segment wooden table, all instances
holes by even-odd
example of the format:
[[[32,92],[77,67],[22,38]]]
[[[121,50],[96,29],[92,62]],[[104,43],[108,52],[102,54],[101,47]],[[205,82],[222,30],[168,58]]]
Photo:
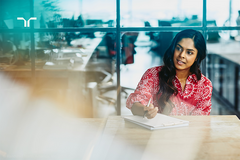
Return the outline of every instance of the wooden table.
[[[1,126],[0,131],[1,135],[0,140],[0,158],[9,159],[40,159],[38,160],[47,159],[64,159],[73,160],[77,159],[88,160],[100,160],[104,159],[115,160],[162,160],[199,160],[236,160],[240,158],[240,124],[239,119],[235,116],[179,116],[178,118],[190,121],[190,125],[185,127],[150,131],[135,124],[125,121],[119,116],[112,116],[107,119],[87,118],[76,118],[65,116],[50,106],[45,107],[52,104],[45,101],[43,106],[38,105],[32,106],[27,111],[17,114],[18,116],[13,117],[11,122]]]
[[[233,160],[240,159],[240,124],[239,119],[235,116],[175,116],[178,118],[190,121],[190,123],[188,127],[175,128],[169,129],[150,131],[135,124],[125,121],[119,115],[114,117],[109,117],[101,138],[96,145],[92,154],[91,159],[128,160],[157,160],[161,159],[166,160],[190,160],[197,159],[201,160],[205,159],[207,160],[212,159],[221,160],[231,159]]]

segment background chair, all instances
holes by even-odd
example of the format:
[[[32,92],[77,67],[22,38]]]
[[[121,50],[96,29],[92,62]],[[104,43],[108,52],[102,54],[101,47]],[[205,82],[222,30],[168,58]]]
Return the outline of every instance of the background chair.
[[[116,69],[116,62],[115,58],[116,54],[115,45],[115,39],[116,35],[113,33],[107,33],[104,38],[104,40],[100,45],[96,51],[97,58],[94,61],[94,55],[92,58],[89,63],[88,62],[87,69],[88,73],[92,72],[92,74],[88,74],[88,79],[92,79],[90,80],[98,83],[98,88],[99,94],[97,98],[99,100],[103,102],[105,101],[116,106],[116,98],[111,95],[112,96],[106,96],[105,93],[112,91],[117,91],[117,85],[115,80],[114,82],[114,78]],[[122,42],[124,47],[122,49],[122,54],[126,54],[126,50],[133,57],[133,56],[136,52],[134,49],[134,42],[136,39],[137,35],[132,36],[130,35],[125,35],[127,36],[123,36]],[[125,98],[127,98],[128,94],[127,90],[134,90],[133,88],[125,87],[121,87],[121,92],[125,94]],[[125,62],[122,63],[126,65],[133,63],[133,58],[125,57]],[[104,45],[106,48],[101,51],[101,48],[104,48]],[[102,52],[106,52],[108,54],[106,54]]]
[[[151,48],[152,51],[156,52],[159,56],[160,57],[162,58],[164,56],[165,52],[169,46],[173,38],[173,32],[160,32],[154,37],[154,41],[158,44],[156,46]],[[170,22],[164,21],[159,21],[158,24],[160,26],[171,26]]]
[[[10,41],[0,41],[0,62],[6,63],[10,65],[12,65],[16,63],[18,61],[19,57],[18,51],[15,45]]]

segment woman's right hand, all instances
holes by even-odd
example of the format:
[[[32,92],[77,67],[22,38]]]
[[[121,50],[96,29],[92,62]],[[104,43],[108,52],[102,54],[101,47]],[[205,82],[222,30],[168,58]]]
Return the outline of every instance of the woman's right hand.
[[[147,113],[145,115],[148,119],[152,119],[153,118],[157,115],[158,111],[158,107],[154,107],[153,104],[150,104],[149,107],[145,106],[144,107],[144,113]]]

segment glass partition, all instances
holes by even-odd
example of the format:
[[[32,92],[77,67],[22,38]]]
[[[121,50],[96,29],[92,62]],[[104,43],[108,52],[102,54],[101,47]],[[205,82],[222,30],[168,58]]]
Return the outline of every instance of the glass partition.
[[[77,65],[83,66],[82,69],[86,66],[90,58],[95,54],[96,50],[101,43],[105,42],[105,37],[106,33],[102,32],[47,32],[41,32],[39,33],[35,33],[35,40],[36,64],[44,64],[43,68],[68,69],[72,68]]]
[[[82,96],[87,98],[88,87],[88,83],[96,82],[99,93],[98,99],[104,103],[112,104],[116,105],[117,78],[116,73],[121,73],[120,80],[123,90],[125,98],[130,91],[135,88],[143,73],[149,68],[158,65],[162,65],[162,57],[171,40],[177,32],[169,27],[180,27],[184,29],[189,26],[196,26],[202,31],[207,31],[206,38],[208,47],[207,66],[207,75],[213,82],[214,89],[218,95],[226,98],[230,104],[238,106],[238,88],[236,88],[239,80],[238,57],[240,34],[239,30],[231,30],[231,25],[237,27],[240,7],[238,0],[225,0],[221,1],[213,0],[197,0],[193,1],[185,0],[152,0],[146,1],[140,0],[120,0],[120,12],[116,14],[116,1],[108,0],[99,1],[93,0],[31,0],[27,1],[19,0],[4,1],[0,2],[0,29],[6,29],[0,32],[0,58],[1,70],[10,73],[18,72],[18,75],[23,75],[39,84],[49,83],[46,88],[50,88],[59,82],[63,83],[65,87],[60,88],[56,87],[58,91],[63,89],[65,94],[71,90],[80,91]],[[21,33],[16,31],[29,27],[30,17],[34,24],[34,28],[50,29],[61,28],[61,32],[53,32],[51,29],[44,32],[37,30],[33,30],[34,38],[31,39],[32,33],[28,30],[21,30]],[[205,13],[207,17],[206,26],[226,27],[230,28],[230,30],[205,28],[202,21]],[[131,27],[145,27],[150,29],[145,32],[130,32]],[[120,71],[118,65],[116,68],[116,56],[117,50],[120,50]],[[163,27],[165,26],[169,28],[163,32],[157,30],[152,31],[151,27]],[[120,31],[116,29],[116,15],[120,14]],[[107,32],[109,27],[113,27],[113,32]],[[9,29],[13,29],[13,32],[2,32]],[[38,81],[41,77],[45,77],[45,81]],[[120,39],[116,39],[119,32],[121,34]],[[203,8],[206,1],[207,9]],[[33,15],[30,15],[30,10],[33,10]],[[109,92],[111,97],[100,97],[103,96],[109,96]],[[46,82],[51,79],[51,83]],[[112,83],[112,88],[108,86]],[[103,89],[105,84],[107,89]],[[121,105],[126,105],[123,101]]]
[[[239,19],[240,13],[240,1],[238,0],[220,0],[222,1],[216,0],[207,0],[207,25],[210,26],[235,26],[240,25],[240,17]]]
[[[34,14],[38,19],[36,22],[36,28],[58,28],[75,27],[73,28],[80,27],[115,27],[116,11],[116,5],[115,1],[109,0],[100,1],[94,0],[67,0],[69,1],[63,0],[34,0]]]
[[[203,0],[188,1],[190,0],[167,0],[169,1],[161,0],[150,0],[146,1],[142,0],[121,0],[121,26],[126,27],[144,27],[144,26],[148,27],[153,26],[151,27],[166,26],[202,26]]]
[[[4,70],[18,69],[22,68],[20,66],[26,63],[31,63],[30,52],[30,34],[28,33],[0,33],[0,59],[1,69]],[[29,69],[31,68],[29,65]]]
[[[7,29],[20,28],[24,28],[24,22],[23,20],[19,20],[16,18],[21,17],[25,17],[23,18],[27,20],[31,17],[30,14],[30,1],[20,0],[10,0],[12,1],[1,0],[0,3],[0,29]]]
[[[215,93],[219,96],[226,102],[230,104],[233,108],[239,106],[238,102],[240,98],[239,97],[239,69],[240,61],[239,57],[240,53],[240,46],[239,41],[235,36],[235,38],[231,36],[232,31],[233,32],[239,32],[235,30],[231,31],[219,31],[219,36],[217,41],[207,41],[208,56],[206,57],[208,58],[207,65],[207,77],[209,77],[212,82]],[[214,33],[216,34],[218,32],[208,32],[210,35]]]
[[[94,102],[95,106],[99,103],[106,104],[110,103],[115,106],[116,97],[112,96],[104,95],[105,92],[114,91],[114,95],[116,95],[116,85],[112,86],[113,82],[116,83],[116,72],[115,68],[116,50],[116,33],[108,32],[109,33],[103,32],[41,32],[39,33],[35,33],[35,49],[36,57],[35,55],[36,89],[37,93],[50,98],[63,97],[56,101],[65,101],[64,103],[68,105],[72,104],[71,100],[75,101],[74,106],[79,106],[81,109],[82,103],[87,103]],[[91,98],[91,87],[92,84],[96,84],[94,89],[97,93],[93,93],[97,96]],[[86,115],[92,117],[92,112],[87,112]]]

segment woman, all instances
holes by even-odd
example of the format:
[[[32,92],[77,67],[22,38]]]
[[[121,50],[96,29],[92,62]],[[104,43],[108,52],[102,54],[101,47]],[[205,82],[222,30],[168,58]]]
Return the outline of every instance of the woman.
[[[151,68],[146,71],[140,81],[134,93],[130,94],[127,100],[127,108],[131,109],[133,114],[142,116],[145,115],[148,119],[155,117],[158,112],[167,115],[209,115],[211,110],[211,104],[212,86],[211,81],[204,76],[199,69],[201,61],[206,57],[206,44],[204,38],[200,32],[190,29],[179,32],[173,39],[171,44],[165,53],[163,59],[164,65]],[[150,99],[150,106],[146,106]]]

